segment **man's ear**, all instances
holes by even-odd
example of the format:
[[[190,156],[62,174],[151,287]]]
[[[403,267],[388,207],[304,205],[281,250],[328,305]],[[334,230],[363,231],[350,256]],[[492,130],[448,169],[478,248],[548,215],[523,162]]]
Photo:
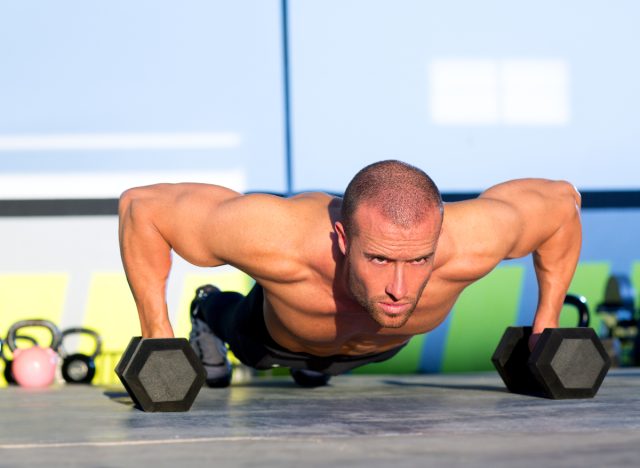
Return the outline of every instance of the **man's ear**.
[[[345,229],[343,224],[339,221],[337,221],[334,226],[334,228],[338,236],[338,241],[339,247],[344,256],[346,255],[347,249],[347,241]]]

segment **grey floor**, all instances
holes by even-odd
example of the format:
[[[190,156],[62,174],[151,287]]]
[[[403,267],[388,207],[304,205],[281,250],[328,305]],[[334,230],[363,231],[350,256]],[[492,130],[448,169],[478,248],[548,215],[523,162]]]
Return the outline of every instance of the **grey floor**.
[[[288,378],[263,379],[221,390],[204,388],[189,413],[144,413],[134,409],[121,388],[75,387],[56,387],[39,392],[16,388],[0,389],[0,466],[89,466],[104,467],[127,466],[182,467],[201,466],[391,466],[395,467],[440,466],[542,467],[637,466],[640,453],[640,369],[611,370],[595,399],[551,401],[507,393],[496,374],[389,376],[341,376],[333,379],[329,387],[308,390],[296,387]]]

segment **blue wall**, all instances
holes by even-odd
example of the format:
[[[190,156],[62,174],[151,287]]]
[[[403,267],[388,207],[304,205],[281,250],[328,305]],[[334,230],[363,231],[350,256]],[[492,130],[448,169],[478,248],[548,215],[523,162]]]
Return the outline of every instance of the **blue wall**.
[[[612,3],[570,0],[559,3],[546,0],[524,5],[506,1],[338,0],[308,1],[247,0],[228,3],[220,0],[84,2],[80,0],[0,3],[0,174],[10,175],[96,172],[107,173],[192,170],[214,171],[240,168],[246,175],[245,189],[285,191],[282,41],[282,3],[289,8],[290,69],[294,191],[318,188],[340,192],[354,171],[373,160],[392,157],[415,163],[430,172],[444,191],[477,191],[502,180],[526,176],[570,179],[581,189],[638,189],[638,149],[636,108],[640,107],[640,66],[634,58],[640,34],[636,26],[640,5],[631,0]],[[11,140],[21,136],[34,143],[55,135],[233,134],[234,145],[98,148],[45,145],[16,149]]]

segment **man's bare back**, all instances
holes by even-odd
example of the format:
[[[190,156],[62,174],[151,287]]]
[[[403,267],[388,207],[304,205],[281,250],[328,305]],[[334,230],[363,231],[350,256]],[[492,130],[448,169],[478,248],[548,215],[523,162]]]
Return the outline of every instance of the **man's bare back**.
[[[500,184],[484,192],[478,199],[444,205],[444,217],[428,216],[422,221],[402,226],[391,223],[375,203],[363,203],[356,211],[357,231],[346,233],[341,216],[342,200],[322,193],[303,194],[288,199],[262,194],[242,195],[222,187],[199,184],[160,185],[133,189],[122,195],[120,236],[123,261],[140,315],[142,334],[146,337],[173,337],[164,296],[172,250],[196,266],[233,265],[254,278],[264,289],[264,319],[269,334],[284,349],[319,356],[371,354],[398,347],[415,335],[430,331],[444,320],[465,287],[484,276],[503,260],[533,254],[540,287],[540,300],[534,323],[534,334],[557,325],[558,316],[579,257],[581,236],[579,213],[579,196],[571,184],[538,179],[525,179]]]

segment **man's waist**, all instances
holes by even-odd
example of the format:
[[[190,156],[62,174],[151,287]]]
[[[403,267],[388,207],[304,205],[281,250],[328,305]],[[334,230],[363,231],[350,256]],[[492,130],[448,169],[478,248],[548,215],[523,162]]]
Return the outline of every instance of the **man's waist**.
[[[394,346],[377,349],[363,353],[349,353],[318,351],[309,348],[302,350],[293,351],[286,347],[281,345],[272,338],[264,345],[269,351],[282,357],[299,357],[312,358],[318,360],[324,360],[334,362],[346,362],[357,361],[385,355],[391,353],[395,354],[409,342],[405,342]]]

